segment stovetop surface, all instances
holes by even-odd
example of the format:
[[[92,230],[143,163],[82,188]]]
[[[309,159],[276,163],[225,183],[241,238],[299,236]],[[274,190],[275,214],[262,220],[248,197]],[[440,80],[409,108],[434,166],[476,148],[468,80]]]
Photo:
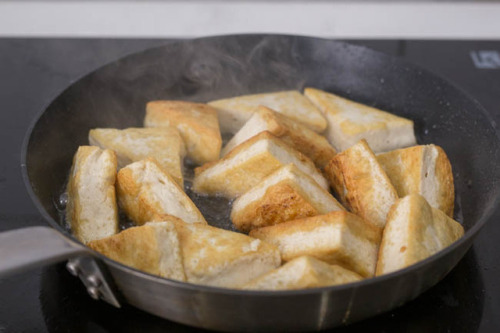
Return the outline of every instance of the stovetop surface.
[[[2,156],[0,160],[0,231],[23,227],[46,224],[32,203],[23,184],[20,166],[22,141],[29,125],[37,114],[68,85],[89,72],[124,55],[167,43],[169,40],[89,39],[5,39],[0,39],[0,144]],[[476,239],[472,248],[454,270],[440,283],[413,301],[388,313],[336,330],[342,332],[500,332],[500,209],[495,213]],[[126,306],[122,309],[116,309],[102,302],[93,301],[77,279],[68,274],[62,263],[0,279],[0,332],[192,332],[196,329],[170,322]],[[403,58],[420,65],[446,78],[475,98],[488,110],[496,122],[500,122],[500,41],[435,41],[357,40],[352,42]]]

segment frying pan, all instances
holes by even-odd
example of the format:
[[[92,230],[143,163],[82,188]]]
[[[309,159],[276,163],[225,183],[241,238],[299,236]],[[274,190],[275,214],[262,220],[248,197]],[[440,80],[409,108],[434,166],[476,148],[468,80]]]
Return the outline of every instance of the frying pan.
[[[107,65],[75,82],[56,98],[40,115],[28,133],[23,150],[22,168],[28,190],[35,204],[51,226],[20,229],[0,234],[0,271],[4,274],[70,258],[68,270],[81,278],[91,296],[102,299],[116,306],[127,303],[155,315],[192,326],[225,331],[270,330],[294,331],[323,329],[350,323],[390,310],[416,297],[442,279],[456,264],[470,247],[474,238],[493,212],[499,200],[500,180],[500,142],[489,116],[477,102],[446,81],[418,67],[366,48],[335,41],[307,37],[276,35],[236,35],[197,39],[177,42],[129,56]],[[443,147],[452,162],[457,196],[455,218],[463,223],[466,232],[464,237],[439,253],[410,267],[390,274],[345,285],[305,290],[272,292],[232,290],[191,284],[161,278],[121,265],[85,247],[73,237],[61,219],[63,208],[60,201],[73,156],[78,146],[86,144],[88,131],[96,127],[123,128],[142,125],[146,101],[158,99],[177,99],[203,102],[214,99],[244,94],[303,88],[307,86],[315,87],[413,119],[419,144],[434,143]],[[227,219],[216,219],[224,210],[224,202],[210,201],[206,217],[209,223],[228,228]]]

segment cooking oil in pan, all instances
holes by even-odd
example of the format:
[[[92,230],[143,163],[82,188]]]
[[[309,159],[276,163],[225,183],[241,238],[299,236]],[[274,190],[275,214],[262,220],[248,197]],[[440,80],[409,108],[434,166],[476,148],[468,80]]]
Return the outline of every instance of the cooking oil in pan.
[[[208,223],[213,226],[224,229],[239,232],[232,223],[230,219],[230,214],[233,201],[221,196],[209,196],[196,193],[192,190],[192,184],[194,176],[194,170],[196,165],[186,158],[183,169],[184,185],[185,192],[202,213]],[[66,190],[68,179],[59,195],[55,198],[54,203],[59,215],[59,224],[69,233],[72,231],[66,217],[66,207],[68,196]],[[136,225],[125,213],[124,211],[119,208],[119,227],[121,231]],[[455,211],[454,218],[463,225],[463,217],[461,207],[461,199],[459,191],[455,191]],[[223,147],[231,137],[231,134],[222,134]],[[455,184],[460,180],[459,173],[455,171]],[[428,132],[428,128],[421,129],[426,136]],[[421,137],[423,133],[417,133],[417,137]]]
[[[198,194],[192,191],[192,183],[194,176],[194,168],[197,166],[186,158],[183,169],[184,185],[184,191],[190,198],[202,213],[208,223],[213,226],[233,231],[237,231],[230,219],[230,214],[233,200],[218,196],[208,196]],[[59,216],[59,224],[69,233],[71,233],[71,228],[69,223],[66,218],[66,207],[68,199],[68,195],[66,190],[69,177],[65,182],[63,187],[58,195],[54,198],[54,204]],[[122,209],[119,208],[119,227],[121,231],[136,225],[125,213]],[[223,140],[223,145],[231,138],[230,134],[222,136]]]

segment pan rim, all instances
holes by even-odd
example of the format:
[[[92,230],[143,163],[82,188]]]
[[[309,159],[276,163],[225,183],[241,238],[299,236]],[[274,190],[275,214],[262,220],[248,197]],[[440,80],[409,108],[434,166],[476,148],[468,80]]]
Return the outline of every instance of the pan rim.
[[[35,116],[29,125],[23,140],[21,152],[21,169],[24,184],[33,203],[49,225],[65,237],[87,248],[92,256],[120,270],[157,283],[172,287],[195,291],[200,291],[230,295],[265,297],[276,297],[318,294],[349,289],[355,289],[388,280],[405,276],[414,270],[418,270],[447,255],[470,240],[472,245],[473,239],[489,220],[500,204],[500,192],[492,202],[492,209],[486,213],[469,229],[465,232],[464,236],[449,246],[427,258],[412,265],[390,273],[361,280],[357,282],[340,285],[298,290],[282,290],[276,291],[262,290],[246,290],[215,287],[196,284],[174,280],[150,274],[122,264],[111,259],[89,248],[67,232],[63,227],[48,214],[34,191],[29,178],[27,164],[28,147],[32,133],[41,118],[52,103],[78,82],[117,61],[126,59],[173,45],[226,38],[236,38],[244,36],[251,37],[275,37],[302,38],[340,44],[353,48],[357,48],[396,60],[401,64],[420,71],[437,79],[455,90],[477,106],[481,113],[488,121],[496,139],[500,142],[500,133],[491,125],[494,121],[490,114],[475,98],[451,81],[423,67],[396,56],[392,56],[366,47],[341,40],[310,36],[285,34],[228,34],[170,41],[163,44],[119,57],[104,64],[72,80],[72,82],[49,100]]]

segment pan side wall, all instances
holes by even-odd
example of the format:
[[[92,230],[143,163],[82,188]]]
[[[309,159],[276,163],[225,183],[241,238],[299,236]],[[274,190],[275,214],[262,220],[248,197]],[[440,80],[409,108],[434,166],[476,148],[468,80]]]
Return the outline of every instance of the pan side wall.
[[[223,331],[307,331],[327,329],[356,322],[363,319],[386,312],[415,298],[438,282],[455,266],[472,244],[472,238],[457,248],[434,260],[430,260],[378,281],[368,280],[346,288],[342,287],[325,288],[312,293],[241,293],[209,288],[202,290],[195,288],[172,286],[168,281],[157,279],[145,279],[137,273],[124,272],[123,268],[115,264],[108,264],[109,270],[117,286],[126,302],[140,309],[166,319],[201,328]]]

